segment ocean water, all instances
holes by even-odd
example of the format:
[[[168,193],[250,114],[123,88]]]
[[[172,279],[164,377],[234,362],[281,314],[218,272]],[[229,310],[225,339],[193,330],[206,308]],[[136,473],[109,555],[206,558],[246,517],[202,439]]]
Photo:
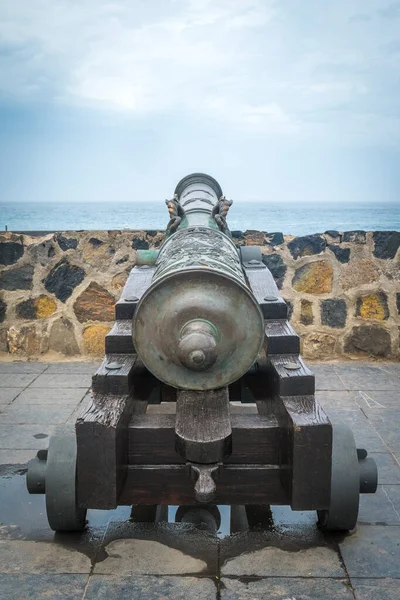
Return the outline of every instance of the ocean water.
[[[230,230],[242,230],[253,229],[271,232],[280,231],[285,234],[302,235],[324,232],[329,229],[344,231],[356,229],[371,230],[400,230],[400,203],[387,205],[380,204],[374,205],[349,204],[345,205],[297,204],[244,203],[236,202],[230,209],[228,220]],[[72,203],[68,204],[44,203],[23,203],[8,205],[0,204],[0,232],[7,227],[9,231],[47,230],[46,231],[128,229],[164,229],[168,220],[168,214],[164,202],[133,202],[116,204],[106,203]]]

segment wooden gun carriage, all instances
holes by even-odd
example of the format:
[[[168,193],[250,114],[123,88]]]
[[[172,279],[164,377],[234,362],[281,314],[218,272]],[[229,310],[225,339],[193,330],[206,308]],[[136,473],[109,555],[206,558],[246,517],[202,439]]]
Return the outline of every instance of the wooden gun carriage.
[[[56,531],[80,530],[85,527],[87,509],[112,509],[120,505],[197,505],[208,504],[253,505],[290,505],[293,510],[317,510],[320,526],[329,530],[350,530],[356,525],[360,493],[374,493],[377,485],[377,468],[364,449],[357,449],[351,431],[345,426],[333,426],[315,399],[315,379],[300,357],[300,340],[288,322],[288,310],[267,267],[263,263],[259,246],[234,247],[225,219],[231,202],[226,200],[218,183],[208,175],[193,173],[179,182],[173,199],[166,202],[171,216],[161,251],[140,251],[115,309],[116,323],[106,338],[104,360],[93,377],[91,397],[73,432],[62,429],[50,438],[49,450],[41,450],[29,464],[27,482],[29,493],[45,493],[49,525]]]

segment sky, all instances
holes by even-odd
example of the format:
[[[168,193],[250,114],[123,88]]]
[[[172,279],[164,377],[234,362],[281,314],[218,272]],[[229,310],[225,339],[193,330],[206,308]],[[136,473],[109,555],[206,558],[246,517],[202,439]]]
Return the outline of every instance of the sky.
[[[163,200],[171,196],[178,179],[193,171],[208,172],[218,180],[227,196],[240,201],[344,203],[356,202],[399,203],[400,169],[400,2],[377,0],[0,0],[0,203],[29,202],[103,202]]]

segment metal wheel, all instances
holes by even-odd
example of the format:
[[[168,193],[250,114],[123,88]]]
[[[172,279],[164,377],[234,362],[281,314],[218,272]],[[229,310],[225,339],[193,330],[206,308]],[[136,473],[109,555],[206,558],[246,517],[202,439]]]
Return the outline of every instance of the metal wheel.
[[[354,528],[357,521],[359,506],[360,480],[360,470],[356,446],[352,432],[349,428],[343,425],[333,425],[332,465],[331,486],[331,500],[329,509],[317,511],[320,527],[325,530],[332,531],[347,531]]]
[[[56,433],[50,440],[47,458],[45,487],[47,516],[50,527],[55,531],[80,531],[84,529],[86,524],[86,509],[78,507],[76,493],[76,459],[77,453],[75,432],[67,429]]]

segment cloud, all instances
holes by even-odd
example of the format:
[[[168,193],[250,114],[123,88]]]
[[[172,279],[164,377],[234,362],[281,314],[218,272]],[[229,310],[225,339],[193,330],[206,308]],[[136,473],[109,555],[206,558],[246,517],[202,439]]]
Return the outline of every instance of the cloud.
[[[359,0],[349,0],[321,5],[320,0],[310,0],[300,6],[293,0],[284,3],[273,0],[155,0],[148,2],[120,0],[21,0],[17,2],[0,4],[0,67],[1,71],[0,96],[26,102],[38,100],[62,104],[92,107],[119,112],[137,120],[150,119],[157,115],[180,114],[213,121],[220,126],[246,132],[250,135],[281,134],[287,136],[337,136],[338,128],[343,130],[343,137],[362,136],[366,139],[382,139],[382,128],[392,140],[399,137],[395,120],[398,116],[395,97],[398,93],[396,54],[390,51],[398,42],[397,26],[389,18],[397,15],[399,2],[381,9],[381,0],[366,0],[364,13],[357,12]],[[392,132],[385,125],[389,117],[392,121]],[[383,17],[387,23],[384,28],[377,23]],[[375,120],[365,117],[374,114]]]
[[[378,14],[383,18],[387,19],[391,19],[400,17],[400,2],[394,2],[383,8],[379,10],[378,9]]]

